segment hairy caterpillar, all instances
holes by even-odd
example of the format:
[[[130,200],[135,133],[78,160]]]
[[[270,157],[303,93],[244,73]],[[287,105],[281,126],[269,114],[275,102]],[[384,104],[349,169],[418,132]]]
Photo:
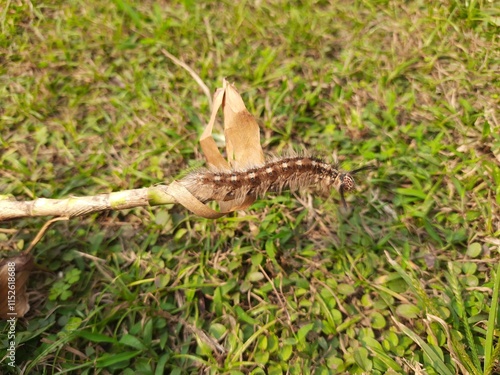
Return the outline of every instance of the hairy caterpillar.
[[[223,171],[214,171],[203,169],[190,174],[180,181],[196,198],[203,202],[212,200],[225,201],[242,198],[248,195],[262,196],[269,191],[280,192],[285,189],[296,190],[310,186],[314,186],[324,191],[328,191],[332,188],[336,189],[340,194],[343,205],[346,206],[344,194],[355,189],[353,174],[371,168],[371,165],[348,172],[342,172],[334,165],[329,164],[318,158],[306,156],[281,157],[270,161],[262,165],[243,170]]]

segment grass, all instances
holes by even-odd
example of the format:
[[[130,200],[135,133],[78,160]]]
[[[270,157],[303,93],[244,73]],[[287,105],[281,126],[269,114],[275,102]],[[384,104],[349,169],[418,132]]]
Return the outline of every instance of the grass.
[[[166,50],[196,71],[212,91],[221,85],[223,76],[235,83],[249,109],[261,122],[264,151],[278,154],[292,147],[339,160],[347,170],[373,162],[378,168],[359,177],[359,191],[349,197],[352,213],[340,211],[337,197],[318,197],[312,192],[271,197],[257,202],[249,209],[212,222],[193,216],[180,207],[160,207],[107,213],[55,223],[33,251],[38,265],[30,280],[30,313],[17,323],[17,370],[0,361],[1,373],[209,374],[491,374],[499,372],[498,318],[500,209],[499,38],[500,14],[491,1],[425,3],[389,1],[219,2],[88,1],[7,2],[0,7],[0,191],[24,199],[94,194],[170,182],[188,168],[203,165],[197,140],[210,113],[208,99],[187,71],[174,64],[161,51]],[[46,220],[38,218],[0,224],[0,247],[6,257],[24,249]],[[1,335],[0,348],[8,346]],[[9,329],[2,321],[0,331]]]

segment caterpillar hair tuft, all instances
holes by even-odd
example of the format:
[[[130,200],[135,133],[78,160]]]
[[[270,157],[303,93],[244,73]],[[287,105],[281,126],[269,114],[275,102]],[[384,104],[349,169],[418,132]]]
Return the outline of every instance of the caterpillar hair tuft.
[[[329,191],[334,187],[340,194],[342,202],[345,207],[346,205],[344,194],[355,189],[355,182],[353,175],[363,170],[373,168],[369,165],[349,172],[340,171],[336,164],[329,164],[318,158],[306,156],[294,156],[273,159],[262,165],[249,168],[243,170],[221,171],[202,169],[189,174],[180,181],[196,198],[203,202],[214,200],[225,201],[243,198],[250,195],[255,196],[262,196],[269,192],[280,192],[286,189],[293,191],[313,186],[322,191]]]

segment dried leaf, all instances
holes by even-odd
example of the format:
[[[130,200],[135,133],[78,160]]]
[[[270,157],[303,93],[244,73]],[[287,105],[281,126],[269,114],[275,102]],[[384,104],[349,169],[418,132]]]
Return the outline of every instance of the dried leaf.
[[[5,319],[13,317],[21,318],[28,312],[30,307],[26,293],[27,284],[31,271],[34,267],[34,262],[31,254],[27,253],[21,255],[4,259],[0,261],[0,318]]]
[[[212,219],[216,219],[223,216],[228,212],[218,212],[213,210],[201,202],[195,197],[182,185],[176,181],[173,181],[166,189],[166,193],[174,197],[178,202],[191,211],[195,214],[202,217]]]
[[[264,164],[265,160],[263,151],[260,142],[259,126],[253,116],[247,110],[241,97],[234,87],[224,79],[222,88],[218,89],[214,95],[211,117],[200,139],[200,144],[207,161],[209,167],[223,171],[246,168]],[[207,218],[218,218],[229,212],[246,208],[256,200],[253,195],[230,201],[218,201],[221,212],[214,211],[195,198],[186,188],[179,184],[173,183],[167,189],[167,193],[175,197],[177,201],[197,215]],[[222,156],[212,135],[213,128],[216,120],[218,110],[222,105],[224,116],[224,128],[228,161]]]
[[[211,167],[218,169],[224,170],[229,170],[230,166],[228,162],[223,158],[212,136],[213,127],[216,119],[217,113],[224,100],[225,92],[225,88],[219,88],[214,95],[213,102],[214,103],[212,111],[210,120],[205,129],[200,139],[200,145],[205,156],[207,160],[207,164]]]
[[[241,97],[233,86],[224,81],[225,85],[226,93],[224,105],[224,125],[226,141],[226,150],[232,169],[248,168],[260,165],[265,162],[264,154],[260,142],[260,134],[259,127],[256,121],[246,108]]]

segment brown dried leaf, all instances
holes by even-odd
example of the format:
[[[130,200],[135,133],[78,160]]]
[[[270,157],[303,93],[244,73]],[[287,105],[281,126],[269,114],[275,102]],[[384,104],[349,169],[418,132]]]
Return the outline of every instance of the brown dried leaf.
[[[173,181],[166,189],[166,193],[174,197],[177,201],[179,203],[197,215],[206,218],[212,219],[216,219],[223,216],[228,212],[218,212],[213,210],[201,202],[195,197],[182,185],[176,181]]]
[[[34,267],[34,262],[31,254],[27,253],[17,256],[0,260],[0,319],[7,319],[13,317],[21,318],[28,312],[30,307],[26,293],[27,284],[31,271]],[[9,305],[8,301],[15,301],[15,305]]]
[[[230,166],[228,162],[223,158],[212,136],[213,126],[214,126],[218,110],[223,103],[225,95],[225,88],[219,88],[214,95],[213,102],[213,106],[210,120],[201,136],[200,141],[200,145],[209,165],[214,168],[224,170],[224,169],[229,170]]]
[[[200,145],[210,167],[220,170],[242,169],[263,164],[265,160],[263,151],[260,142],[260,136],[259,127],[255,119],[247,110],[241,97],[234,87],[224,79],[222,88],[218,89],[214,95],[211,117],[200,139]],[[167,192],[175,197],[177,201],[197,215],[208,218],[215,218],[220,217],[229,212],[248,207],[255,201],[255,197],[249,196],[237,200],[218,202],[221,209],[220,213],[210,209],[198,200],[179,184],[167,187]],[[226,141],[226,150],[228,157],[227,162],[222,156],[212,136],[213,129],[218,111],[222,105],[224,116],[224,129]]]
[[[259,127],[254,117],[247,110],[241,97],[233,86],[224,81],[226,93],[225,100],[223,107],[224,113],[224,125],[226,141],[226,149],[229,163],[233,169],[239,169],[251,167],[263,164],[265,161],[264,154],[260,142],[260,134]]]

